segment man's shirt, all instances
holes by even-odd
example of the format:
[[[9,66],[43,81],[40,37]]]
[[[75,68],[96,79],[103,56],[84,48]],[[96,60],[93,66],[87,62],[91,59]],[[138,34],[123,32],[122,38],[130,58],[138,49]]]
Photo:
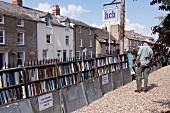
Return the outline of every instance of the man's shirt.
[[[150,58],[152,58],[153,54],[153,50],[151,49],[149,45],[143,45],[145,46],[141,46],[138,51],[138,55],[140,55],[139,63],[140,61],[141,65],[145,65],[146,66],[149,62],[150,64]]]

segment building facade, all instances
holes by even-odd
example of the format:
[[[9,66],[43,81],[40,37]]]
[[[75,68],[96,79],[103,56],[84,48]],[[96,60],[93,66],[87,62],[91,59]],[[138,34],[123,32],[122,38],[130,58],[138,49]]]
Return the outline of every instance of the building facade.
[[[80,21],[75,20],[71,19],[71,23],[73,24],[74,30],[74,40],[75,46],[74,44],[75,55],[76,59],[83,59],[94,58],[96,55],[96,49],[95,51],[96,45],[95,36],[95,32],[94,28]]]
[[[0,10],[0,68],[4,67],[5,64],[5,62],[7,66],[9,62],[12,64],[24,65],[24,62],[29,59],[29,60],[37,58],[37,39],[36,26],[37,28],[36,21],[35,21],[31,19],[26,15],[24,15],[21,11],[23,8],[15,4],[11,4],[4,2],[0,1],[0,8],[3,10]],[[6,8],[9,7],[11,8]]]

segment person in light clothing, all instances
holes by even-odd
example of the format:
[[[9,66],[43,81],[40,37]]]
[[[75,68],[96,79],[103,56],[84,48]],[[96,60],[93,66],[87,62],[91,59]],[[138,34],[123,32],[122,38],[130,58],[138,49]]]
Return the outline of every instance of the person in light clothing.
[[[137,75],[136,81],[137,85],[137,90],[134,91],[139,93],[142,92],[141,86],[142,84],[142,73],[143,71],[144,81],[144,87],[143,91],[146,92],[148,91],[147,87],[148,81],[148,77],[150,69],[150,67],[148,67],[148,65],[150,62],[150,60],[153,56],[153,51],[149,45],[149,41],[147,38],[143,43],[143,44],[139,49],[137,55],[138,55],[135,62],[134,67],[138,66],[137,73],[136,71]]]

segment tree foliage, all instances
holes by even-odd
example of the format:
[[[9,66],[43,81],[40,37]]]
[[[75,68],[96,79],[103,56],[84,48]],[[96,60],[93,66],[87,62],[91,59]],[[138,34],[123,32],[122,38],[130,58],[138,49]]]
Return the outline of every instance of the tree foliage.
[[[167,11],[168,13],[165,17],[161,17],[162,20],[160,24],[152,27],[152,33],[154,34],[158,34],[159,38],[158,41],[161,41],[159,42],[164,43],[168,46],[170,46],[170,40],[169,42],[170,38],[170,12],[169,14],[170,8],[170,0],[152,0],[150,3],[150,5],[154,5],[158,4],[160,6],[158,6],[159,8],[158,9],[162,11]]]

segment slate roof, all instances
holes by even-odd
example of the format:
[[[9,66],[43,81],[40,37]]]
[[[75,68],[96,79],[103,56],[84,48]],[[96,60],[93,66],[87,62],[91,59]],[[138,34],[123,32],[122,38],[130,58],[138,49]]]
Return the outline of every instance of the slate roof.
[[[95,28],[95,31],[96,39],[101,42],[106,42],[109,38],[109,32],[99,28]],[[116,42],[117,43],[116,39],[110,34],[110,39],[112,44],[115,40]]]
[[[92,28],[94,27],[87,25],[89,24],[84,23],[84,22],[73,19],[69,18],[71,23],[75,24],[75,25],[87,27]]]
[[[16,17],[29,20],[38,21],[43,21],[38,17],[44,16],[49,12],[45,12],[30,8],[24,6],[22,7],[9,3],[1,1],[0,2],[0,14],[2,14],[8,16]],[[55,25],[59,25],[61,26],[63,25],[59,23],[57,19],[58,19],[57,17],[52,15],[53,17],[52,21]]]

